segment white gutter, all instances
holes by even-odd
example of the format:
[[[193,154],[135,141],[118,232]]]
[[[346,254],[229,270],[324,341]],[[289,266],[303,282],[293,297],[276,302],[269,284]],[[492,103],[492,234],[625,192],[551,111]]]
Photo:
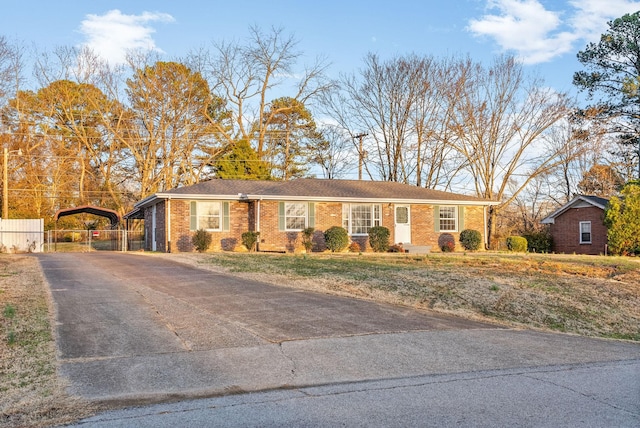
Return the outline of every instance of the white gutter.
[[[260,202],[261,204],[261,199],[259,199],[257,200],[256,219],[256,232],[260,232],[260,221],[261,207]]]
[[[487,251],[489,242],[488,244],[487,218],[487,206],[483,207],[483,231],[484,229],[483,237],[485,249]]]
[[[171,197],[167,198],[166,211],[166,215],[165,213],[166,218],[167,230],[167,252],[170,253],[172,252],[171,243]]]

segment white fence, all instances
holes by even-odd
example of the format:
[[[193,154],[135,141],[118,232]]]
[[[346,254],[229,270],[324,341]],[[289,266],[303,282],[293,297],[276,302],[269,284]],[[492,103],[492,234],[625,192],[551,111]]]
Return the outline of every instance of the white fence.
[[[13,253],[20,252],[39,252],[43,251],[44,243],[44,219],[0,219],[0,250],[4,252],[9,252]]]

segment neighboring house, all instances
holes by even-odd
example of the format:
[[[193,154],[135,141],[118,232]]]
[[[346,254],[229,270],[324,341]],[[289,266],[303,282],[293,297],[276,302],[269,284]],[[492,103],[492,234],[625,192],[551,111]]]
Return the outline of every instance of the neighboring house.
[[[137,203],[133,211],[126,215],[125,219],[143,219],[147,251],[180,252],[193,251],[192,236],[197,229],[205,229],[214,235],[210,250],[233,250],[242,247],[241,234],[247,231],[259,231],[258,250],[263,251],[302,251],[301,231],[308,227],[315,227],[314,251],[326,250],[323,233],[330,226],[342,226],[347,230],[352,240],[359,243],[364,251],[370,251],[368,244],[368,230],[374,226],[386,226],[390,231],[392,243],[403,243],[438,248],[442,238],[458,240],[459,232],[466,228],[478,230],[485,236],[486,224],[486,207],[498,203],[484,199],[422,188],[401,183],[346,180],[302,179],[288,181],[213,180],[154,194]]]
[[[542,220],[542,224],[549,224],[553,242],[553,251],[557,253],[569,253],[597,255],[606,253],[607,237],[607,229],[603,223],[604,213],[608,200],[600,197],[579,195]]]

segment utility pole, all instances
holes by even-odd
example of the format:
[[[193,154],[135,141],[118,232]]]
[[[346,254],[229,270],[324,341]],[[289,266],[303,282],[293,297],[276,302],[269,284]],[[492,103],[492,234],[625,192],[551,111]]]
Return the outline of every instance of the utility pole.
[[[364,156],[363,145],[363,138],[367,136],[369,134],[364,133],[362,133],[352,137],[359,140],[358,151],[359,156],[358,169],[358,180],[362,180],[362,172]]]

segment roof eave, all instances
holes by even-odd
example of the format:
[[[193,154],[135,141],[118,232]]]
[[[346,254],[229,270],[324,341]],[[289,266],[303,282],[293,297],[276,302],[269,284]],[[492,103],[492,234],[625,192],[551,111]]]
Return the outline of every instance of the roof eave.
[[[386,203],[423,204],[437,205],[437,204],[485,206],[498,205],[500,202],[487,200],[464,200],[440,199],[389,198],[391,199],[381,198],[343,197],[325,197],[298,195],[269,195],[247,194],[191,194],[157,193],[139,202],[134,206],[140,208],[149,205],[158,199],[175,199],[198,200],[236,200],[240,201],[257,200],[296,200],[318,202],[339,202]]]

